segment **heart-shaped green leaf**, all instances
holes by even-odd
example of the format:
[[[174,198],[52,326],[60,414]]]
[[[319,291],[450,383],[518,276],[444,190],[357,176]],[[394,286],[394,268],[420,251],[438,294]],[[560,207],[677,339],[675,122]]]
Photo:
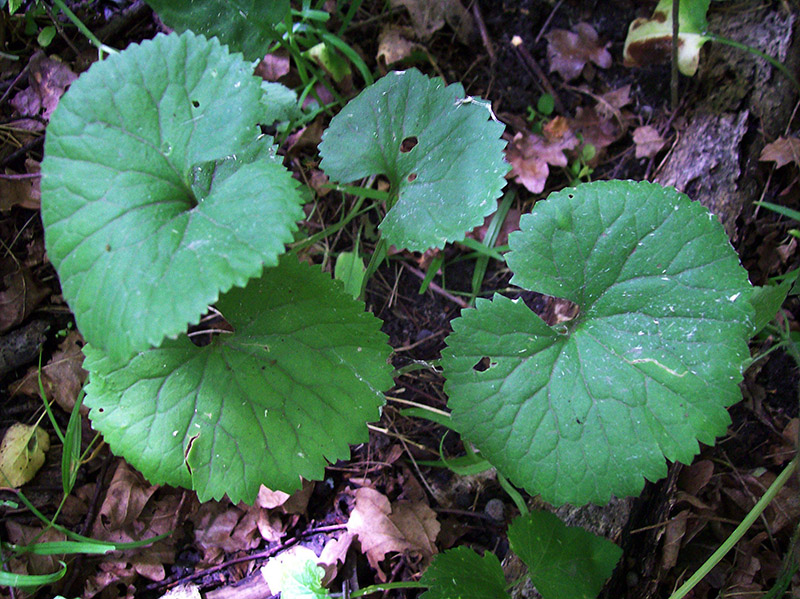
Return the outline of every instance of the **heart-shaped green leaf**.
[[[622,554],[622,550],[617,545],[582,528],[566,526],[554,513],[535,511],[516,518],[509,527],[508,536],[511,548],[528,567],[533,584],[544,599],[595,599],[602,589],[605,582],[611,575]]]
[[[217,37],[234,51],[243,53],[248,60],[261,60],[268,51],[270,45],[276,37],[274,26],[283,21],[290,11],[290,0],[146,0],[167,25],[179,32],[190,31],[210,37]]]
[[[749,281],[718,220],[699,204],[674,190],[647,183],[614,181],[593,183],[555,193],[521,220],[521,231],[511,234],[508,264],[515,274],[512,283],[527,289],[571,300],[581,311],[572,321],[551,328],[522,302],[496,295],[493,301],[479,300],[475,310],[465,310],[455,322],[442,359],[454,425],[466,438],[474,442],[489,461],[519,485],[555,504],[603,503],[612,496],[639,494],[645,479],[656,480],[666,473],[664,457],[688,463],[698,451],[698,440],[711,445],[730,422],[725,408],[740,399],[741,366],[748,355],[747,341],[752,331]]]
[[[472,550],[462,546],[447,551],[434,557],[432,562],[422,575],[420,582],[430,588],[422,594],[420,599],[452,599],[456,597],[463,599],[508,599],[509,595],[505,590],[506,585],[503,570],[497,557],[488,550],[482,557]]]
[[[299,192],[289,172],[273,159],[270,138],[259,138],[258,122],[264,111],[260,81],[252,75],[252,67],[213,40],[189,33],[156,37],[96,64],[76,81],[61,100],[49,125],[42,168],[42,212],[49,258],[59,274],[64,295],[86,340],[119,361],[185,330],[187,322],[196,321],[221,292],[259,275],[264,265],[275,265],[302,214]]]
[[[300,478],[321,479],[326,461],[349,458],[348,444],[367,440],[365,423],[378,418],[384,390],[393,384],[387,359],[390,349],[376,319],[318,268],[298,263],[294,256],[285,256],[276,268],[266,269],[263,276],[222,296],[216,305],[236,331],[216,337],[209,346],[198,347],[185,337],[166,341],[161,347],[140,353],[123,366],[116,366],[98,350],[87,346],[85,367],[91,372],[85,402],[91,408],[90,417],[115,453],[122,456],[154,483],[179,485],[195,489],[202,501],[227,494],[233,502],[254,500],[261,484],[290,492],[300,487]]]
[[[320,146],[321,168],[334,180],[345,182],[372,175],[384,174],[391,182],[392,204],[380,227],[386,241],[400,248],[420,251],[462,239],[467,231],[482,223],[484,218],[496,210],[496,201],[505,183],[504,176],[510,168],[503,158],[502,124],[490,119],[491,111],[488,103],[476,98],[466,98],[461,84],[445,85],[441,80],[428,78],[415,69],[402,72],[391,72],[357,96],[332,120]]]

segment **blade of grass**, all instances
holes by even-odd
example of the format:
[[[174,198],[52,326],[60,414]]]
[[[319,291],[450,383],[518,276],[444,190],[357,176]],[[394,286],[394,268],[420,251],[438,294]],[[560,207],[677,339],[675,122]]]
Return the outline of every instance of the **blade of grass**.
[[[424,278],[420,286],[418,293],[419,295],[423,295],[427,290],[429,285],[441,267],[444,261],[444,256],[441,254],[435,256],[429,265]]]
[[[515,198],[515,192],[509,191],[503,197],[487,229],[483,242],[485,248],[491,249],[496,242],[508,212]],[[481,288],[488,266],[490,256],[483,254],[476,261],[473,273],[472,286],[472,291],[468,304],[473,306]]]
[[[67,565],[62,561],[58,561],[61,565],[61,570],[55,573],[43,575],[32,575],[18,574],[0,571],[0,585],[12,587],[30,587],[50,584],[59,580],[66,574]]]
[[[51,408],[50,403],[47,398],[42,381],[42,352],[40,349],[37,377],[38,375],[38,386],[42,402],[43,400],[44,408],[57,436],[63,445],[64,443],[64,435],[59,427]]]
[[[800,212],[780,205],[768,202],[761,201],[753,202],[756,205],[763,206],[777,213],[787,217],[800,222]]]
[[[117,546],[112,543],[103,542],[93,543],[70,541],[58,541],[54,542],[46,542],[24,545],[4,544],[4,546],[15,553],[21,554],[24,553],[38,555],[50,555],[73,554],[105,554],[117,550]]]
[[[371,85],[375,81],[367,66],[355,50],[338,37],[325,31],[321,36],[324,41],[337,49],[348,58],[360,73],[366,85]]]
[[[63,443],[61,471],[63,492],[65,497],[70,494],[76,481],[78,472],[81,462],[80,448],[81,440],[81,419],[80,410],[84,396],[83,388],[77,398],[73,407],[64,436]]]

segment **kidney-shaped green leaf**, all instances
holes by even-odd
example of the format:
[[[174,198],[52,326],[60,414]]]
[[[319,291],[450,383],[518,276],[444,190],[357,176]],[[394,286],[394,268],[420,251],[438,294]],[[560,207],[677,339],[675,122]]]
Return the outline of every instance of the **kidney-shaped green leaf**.
[[[102,352],[87,345],[85,367],[91,372],[85,402],[91,409],[90,418],[115,453],[122,456],[154,483],[164,483],[196,489],[201,500],[228,495],[233,502],[254,500],[261,484],[289,492],[300,487],[300,478],[321,479],[326,462],[349,457],[348,444],[367,440],[365,423],[378,418],[384,390],[393,384],[387,360],[390,350],[378,320],[318,268],[298,263],[294,256],[287,256],[244,288],[233,288],[216,303],[236,332],[215,337],[211,344],[200,348],[184,337],[139,354],[123,366],[115,366]]]
[[[479,300],[476,310],[466,310],[455,320],[443,361],[454,425],[466,438],[474,442],[489,461],[519,485],[553,503],[603,503],[612,495],[638,494],[646,478],[654,481],[666,473],[664,457],[688,463],[698,451],[698,440],[711,445],[730,422],[725,407],[739,400],[742,362],[748,357],[747,340],[752,330],[749,281],[718,220],[702,206],[674,190],[653,184],[616,181],[593,183],[555,193],[521,220],[521,231],[511,234],[508,264],[515,274],[512,283],[527,289],[573,301],[581,310],[574,320],[551,328],[522,302],[495,295],[494,301]]]
[[[264,265],[275,265],[302,214],[299,192],[289,172],[274,160],[269,138],[260,138],[257,124],[263,113],[261,86],[250,65],[214,41],[189,33],[156,37],[95,65],[75,82],[61,100],[48,128],[42,172],[42,211],[48,254],[60,277],[63,293],[86,340],[120,361],[185,330],[187,322],[197,319],[217,298],[219,293],[259,275]]]
[[[482,557],[472,550],[462,546],[447,551],[434,557],[432,562],[422,575],[420,582],[430,588],[421,595],[421,599],[452,599],[456,597],[463,599],[508,599],[509,595],[505,590],[506,585],[503,570],[498,559],[493,553],[486,551]]]
[[[271,43],[276,37],[274,26],[282,21],[290,13],[290,0],[147,0],[147,2],[165,23],[179,32],[190,30],[209,37],[215,36],[234,50],[243,53],[248,60],[261,60],[267,52]]]
[[[622,550],[617,545],[582,528],[567,526],[554,513],[536,511],[516,518],[509,527],[508,536],[512,550],[528,566],[532,582],[544,599],[595,599],[602,589],[605,582],[611,575],[622,554]]]
[[[321,168],[334,180],[345,182],[371,175],[385,174],[391,184],[393,205],[379,226],[387,242],[401,248],[419,251],[462,239],[465,233],[483,222],[484,218],[496,210],[495,200],[505,184],[504,176],[510,168],[503,158],[502,124],[490,119],[491,112],[488,103],[478,99],[466,98],[461,84],[445,85],[441,80],[428,78],[415,69],[402,72],[391,72],[357,96],[332,120],[320,146]]]

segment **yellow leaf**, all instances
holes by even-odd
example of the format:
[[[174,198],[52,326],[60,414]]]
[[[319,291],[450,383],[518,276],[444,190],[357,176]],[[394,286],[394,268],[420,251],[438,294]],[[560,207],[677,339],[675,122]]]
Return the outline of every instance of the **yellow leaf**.
[[[6,433],[0,446],[0,484],[18,488],[30,481],[45,462],[45,454],[51,445],[48,433],[38,426],[16,423],[10,427]]]

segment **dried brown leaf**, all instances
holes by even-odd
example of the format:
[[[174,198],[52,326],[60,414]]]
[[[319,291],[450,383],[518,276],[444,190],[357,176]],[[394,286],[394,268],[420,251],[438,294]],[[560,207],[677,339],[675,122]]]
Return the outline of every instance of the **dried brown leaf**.
[[[88,373],[82,367],[84,357],[82,351],[84,342],[80,334],[76,331],[71,331],[59,345],[59,349],[53,354],[47,364],[41,368],[41,382],[48,400],[54,400],[67,413],[71,412]],[[20,393],[32,396],[40,395],[39,384],[39,370],[38,365],[30,368],[23,379],[12,386],[12,394]]]
[[[468,44],[474,27],[472,17],[459,0],[391,0],[392,7],[403,6],[408,10],[412,23],[413,28],[418,38],[423,41],[427,40],[446,23],[454,30],[461,43]]]
[[[644,125],[636,128],[633,132],[633,138],[635,145],[635,154],[636,158],[651,158],[657,154],[665,145],[665,141],[654,127],[648,125]]]
[[[564,167],[569,163],[564,151],[575,148],[578,144],[578,140],[573,131],[567,128],[561,137],[549,137],[527,132],[518,132],[507,146],[506,151],[506,159],[512,165],[512,169],[508,176],[516,180],[533,193],[539,193],[543,191],[549,172],[549,165]],[[559,124],[551,128],[560,132],[562,120],[553,120]]]
[[[393,25],[388,25],[381,32],[378,39],[378,49],[376,57],[379,63],[385,67],[389,67],[408,58],[416,51],[421,50],[421,46],[409,39],[413,32],[406,28]]]
[[[631,103],[630,92],[632,86],[626,85],[617,89],[605,93],[600,96],[596,106],[596,110],[601,117],[606,118],[619,117],[620,109]]]
[[[582,72],[587,63],[591,62],[601,68],[609,68],[612,63],[612,57],[606,48],[608,44],[600,46],[596,30],[587,23],[581,22],[576,25],[573,32],[560,29],[553,30],[545,36],[548,41],[547,53],[551,72],[556,71],[567,81],[577,78]]]
[[[759,158],[760,161],[775,161],[777,169],[792,162],[800,167],[800,138],[796,137],[779,137],[777,140],[765,146],[762,151]]]
[[[244,510],[227,502],[219,502],[211,501],[201,505],[197,512],[191,518],[195,528],[195,544],[204,553],[203,564],[218,564],[222,559],[225,553],[248,550],[258,546],[262,539],[258,519],[257,510]]]
[[[254,74],[261,77],[266,81],[275,82],[290,72],[290,59],[287,53],[271,53],[266,55],[259,63],[255,69]]]
[[[397,502],[390,505],[388,498],[374,489],[364,487],[354,491],[355,505],[351,513],[347,526],[348,531],[358,536],[363,551],[372,567],[382,576],[379,565],[387,553],[407,551],[421,556],[425,563],[436,551],[435,540],[440,528],[435,512],[424,503]]]
[[[42,113],[43,118],[48,119],[57,105],[60,98],[77,76],[67,65],[59,61],[48,57],[41,51],[37,51],[31,58],[29,62],[29,87],[21,91],[11,100],[11,104],[24,116],[36,116]]]
[[[584,144],[592,144],[598,151],[610,145],[622,137],[625,133],[625,129],[616,118],[607,119],[600,116],[594,107],[579,107],[576,111],[576,117],[570,120],[570,124],[576,134],[581,134]],[[627,123],[623,120],[623,126]]]
[[[39,178],[11,179],[0,178],[0,211],[8,211],[15,206],[31,210],[38,210],[40,207],[40,193]]]
[[[339,565],[344,563],[350,547],[355,538],[354,534],[349,532],[345,532],[337,539],[331,539],[325,545],[319,557],[319,563],[322,564],[326,572],[322,582],[323,586],[327,586],[329,582],[337,577]]]
[[[116,534],[130,525],[139,518],[145,506],[157,489],[148,483],[141,474],[134,470],[125,462],[120,460],[118,464],[94,525],[93,532],[95,538],[100,538],[104,540],[118,540]]]
[[[49,295],[50,290],[39,283],[28,269],[14,267],[11,271],[4,274],[3,279],[4,288],[0,293],[0,334],[21,323],[36,307],[43,300]]]

